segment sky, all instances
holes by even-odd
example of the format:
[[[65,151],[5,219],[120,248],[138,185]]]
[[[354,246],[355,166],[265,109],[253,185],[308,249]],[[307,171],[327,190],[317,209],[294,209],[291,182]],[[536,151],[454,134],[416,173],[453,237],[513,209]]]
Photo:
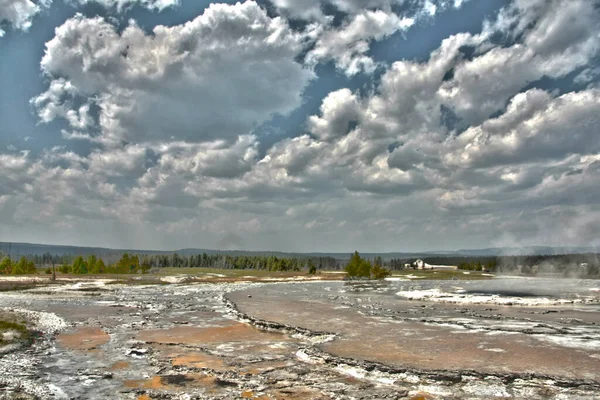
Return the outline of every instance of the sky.
[[[600,246],[600,0],[269,0],[219,3],[199,0],[0,0],[0,241],[163,250],[187,248],[340,252],[420,251],[531,245]]]

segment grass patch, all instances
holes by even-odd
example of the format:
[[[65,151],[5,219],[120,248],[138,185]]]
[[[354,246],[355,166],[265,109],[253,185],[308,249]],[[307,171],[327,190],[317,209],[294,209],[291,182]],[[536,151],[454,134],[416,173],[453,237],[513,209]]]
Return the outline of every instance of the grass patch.
[[[106,285],[169,285],[170,283],[151,277],[147,279],[134,279],[131,277],[126,279],[120,278],[114,280],[106,283]]]
[[[31,334],[26,325],[18,322],[4,320],[0,320],[0,345],[4,345],[16,342],[26,342],[31,340]],[[19,334],[18,338],[11,340],[4,340],[4,333],[13,331]]]
[[[0,292],[16,291],[23,290],[32,289],[38,286],[37,283],[22,281],[0,281]]]

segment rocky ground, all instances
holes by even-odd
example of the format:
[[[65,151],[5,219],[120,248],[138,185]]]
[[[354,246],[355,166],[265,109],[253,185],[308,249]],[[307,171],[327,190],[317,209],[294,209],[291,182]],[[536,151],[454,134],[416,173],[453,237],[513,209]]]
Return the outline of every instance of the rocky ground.
[[[0,355],[0,398],[63,399],[382,399],[482,399],[497,398],[546,399],[599,398],[600,349],[596,309],[580,310],[557,304],[550,308],[491,306],[483,304],[462,305],[422,300],[408,300],[393,294],[399,291],[395,282],[377,285],[334,282],[262,283],[181,283],[145,285],[123,285],[101,280],[68,282],[0,293],[0,311],[26,322],[35,339]],[[518,364],[513,353],[522,354]],[[566,338],[570,348],[559,341]]]

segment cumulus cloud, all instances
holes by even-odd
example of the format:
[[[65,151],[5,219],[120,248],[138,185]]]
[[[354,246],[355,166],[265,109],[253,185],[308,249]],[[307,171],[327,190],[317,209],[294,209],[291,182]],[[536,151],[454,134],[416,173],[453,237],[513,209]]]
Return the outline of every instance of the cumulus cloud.
[[[0,23],[6,22],[16,29],[27,31],[30,27],[34,16],[39,13],[42,9],[49,6],[52,0],[45,0],[34,2],[31,0],[0,0]],[[0,29],[0,37],[4,36],[4,30]]]
[[[34,17],[43,9],[50,7],[52,0],[0,0],[0,23],[7,23],[16,29],[26,31],[31,27]],[[157,11],[161,11],[167,8],[179,5],[181,0],[66,0],[64,1],[74,6],[79,6],[90,3],[98,4],[107,8],[121,12],[135,5]],[[0,37],[4,36],[5,31],[0,28]]]
[[[295,57],[303,50],[304,35],[292,31],[281,17],[270,18],[254,1],[233,5],[213,4],[194,20],[174,27],[156,26],[149,36],[133,22],[120,34],[112,24],[99,17],[89,19],[79,14],[56,29],[56,36],[46,44],[46,52],[41,63],[42,71],[52,79],[49,90],[32,100],[43,122],[67,115],[72,128],[80,130],[90,124],[87,111],[70,107],[77,102],[93,103],[98,109],[97,134],[103,143],[119,143],[123,141],[155,141],[167,138],[201,141],[247,134],[256,126],[278,113],[286,114],[300,105],[302,90],[314,76],[313,72],[295,61]]]
[[[453,6],[457,8],[461,7],[462,1],[451,2],[444,0],[419,0],[408,4],[402,0],[306,0],[294,2],[286,0],[272,0],[273,5],[284,15],[294,18],[316,22],[313,29],[316,43],[307,55],[306,61],[311,64],[333,61],[338,69],[342,71],[348,76],[352,76],[362,72],[373,73],[379,65],[368,53],[372,42],[379,41],[399,32],[405,32],[420,20],[431,18],[440,10]],[[335,9],[345,16],[340,25],[335,27],[332,23],[334,15],[325,15],[323,9],[328,7]],[[404,8],[402,15],[395,12],[399,8]]]
[[[347,197],[343,193],[404,196],[407,203],[414,195],[444,211],[438,216],[442,220],[464,212],[473,213],[473,223],[497,221],[490,217],[500,208],[515,206],[524,211],[546,216],[551,214],[536,211],[538,207],[571,206],[564,203],[578,190],[582,193],[577,213],[588,207],[598,181],[591,157],[600,152],[600,144],[594,130],[598,123],[599,92],[594,88],[560,95],[539,89],[523,90],[528,83],[545,76],[560,77],[590,62],[597,51],[590,41],[598,35],[595,19],[590,17],[588,27],[582,29],[587,35],[569,35],[571,42],[552,43],[552,36],[532,40],[541,33],[529,23],[518,41],[507,47],[489,48],[490,31],[479,35],[461,34],[447,38],[426,62],[398,61],[383,75],[375,94],[363,98],[347,89],[332,92],[323,101],[320,114],[307,119],[310,135],[278,143],[245,179],[269,182],[280,187],[299,188],[320,197],[325,186],[331,195]],[[466,131],[458,131],[441,123],[443,106],[449,108],[463,121]],[[564,23],[553,3],[551,8],[541,10],[534,20],[546,27],[548,20]],[[574,8],[592,13],[585,2],[572,2]],[[474,47],[475,55],[467,57],[464,47]],[[495,112],[501,112],[497,117],[488,117]]]
[[[600,139],[596,133],[596,128],[600,122],[600,117],[597,112],[600,106],[600,90],[592,90],[568,93],[552,100],[548,93],[538,90],[531,90],[513,97],[504,115],[487,121],[480,126],[470,128],[452,140],[450,146],[453,150],[445,155],[448,164],[455,165],[486,166],[497,164],[516,164],[571,154],[587,154],[600,152]]]
[[[328,7],[332,7],[339,12],[351,15],[359,14],[367,10],[373,11],[378,10],[390,11],[393,7],[402,6],[407,6],[417,14],[426,14],[431,17],[438,11],[449,7],[460,8],[466,0],[454,0],[454,2],[447,0],[416,0],[409,3],[404,0],[300,0],[296,1],[286,0],[271,0],[271,2],[280,13],[297,19],[316,20],[323,20],[325,16],[323,9]]]
[[[206,143],[194,144],[182,142],[173,142],[156,147],[155,151],[161,155],[159,162],[159,168],[172,173],[189,177],[198,176],[217,178],[230,178],[239,176],[251,169],[255,163],[258,153],[258,142],[256,137],[251,135],[239,136],[233,145],[229,146],[227,142],[222,140]]]
[[[305,131],[295,137],[279,139],[267,149],[255,127],[277,113],[289,113],[301,104],[303,90],[314,76],[313,64],[332,60],[348,74],[371,71],[378,65],[368,57],[369,43],[407,28],[390,1],[335,0],[328,3],[348,15],[334,27],[318,1],[290,2],[279,0],[273,2],[288,17],[307,19],[313,24],[304,32],[293,31],[285,18],[271,17],[255,3],[210,6],[204,13],[188,23],[172,27],[157,26],[149,35],[132,22],[121,31],[105,20],[77,15],[60,26],[47,46],[41,66],[49,81],[47,90],[31,101],[42,123],[62,119],[69,125],[64,137],[93,140],[91,152],[82,156],[60,147],[49,150],[39,158],[28,153],[0,154],[0,183],[0,219],[13,221],[13,227],[40,223],[79,228],[94,220],[91,230],[128,232],[147,247],[165,247],[159,239],[169,232],[169,247],[235,245],[257,248],[344,250],[359,246],[379,250],[437,247],[473,247],[507,243],[507,236],[497,238],[499,230],[521,244],[594,243],[589,225],[600,222],[597,200],[600,177],[600,144],[597,133],[600,92],[594,84],[600,29],[597,9],[588,1],[514,1],[507,6],[477,34],[463,33],[447,37],[432,53],[419,60],[398,60],[386,68],[371,93],[361,93],[343,87],[332,91],[322,99],[318,112],[307,117]],[[461,5],[461,1],[419,2],[415,22],[442,8]],[[579,85],[557,91],[541,87],[535,82],[572,76]],[[298,61],[307,50],[307,66]]]
[[[375,61],[367,55],[370,41],[377,41],[398,31],[405,30],[414,25],[414,18],[403,18],[393,13],[380,10],[372,11],[366,10],[356,15],[341,27],[325,31],[318,39],[315,46],[307,56],[307,60],[314,63],[331,59],[335,61],[337,67],[343,70],[349,75],[353,75],[363,71],[369,73],[373,72],[376,67]]]
[[[89,3],[95,3],[103,6],[107,8],[113,8],[120,12],[136,4],[152,10],[162,11],[164,9],[175,6],[180,4],[180,0],[67,0],[71,3],[81,5]]]
[[[323,101],[321,107],[321,112],[322,116],[310,116],[308,122],[309,130],[316,136],[322,139],[335,139],[344,136],[349,132],[352,123],[357,123],[361,116],[362,111],[358,97],[348,89],[339,89],[341,90],[329,93]]]
[[[321,22],[325,22],[327,19],[321,8],[322,0],[271,0],[271,2],[281,14],[293,19],[299,19],[312,21],[313,20]]]

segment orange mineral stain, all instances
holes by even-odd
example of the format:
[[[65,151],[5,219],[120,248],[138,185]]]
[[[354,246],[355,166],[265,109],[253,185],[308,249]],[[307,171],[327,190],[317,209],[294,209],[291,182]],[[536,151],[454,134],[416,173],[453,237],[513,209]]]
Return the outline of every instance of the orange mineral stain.
[[[418,393],[409,399],[412,400],[431,400],[434,398],[430,394],[422,392]]]
[[[76,329],[75,331],[68,333],[64,333],[57,336],[57,341],[60,346],[66,349],[77,350],[92,350],[105,344],[110,340],[110,335],[98,328],[87,327]]]
[[[240,394],[241,398],[247,399],[260,400],[267,400],[271,398],[266,395],[257,395],[253,392],[249,390],[245,391]]]
[[[126,361],[120,361],[115,363],[110,367],[111,372],[112,371],[114,371],[126,369],[130,366],[130,363]]]
[[[289,362],[284,360],[279,361],[264,361],[253,363],[249,365],[245,366],[240,369],[240,372],[253,375],[256,375],[270,371],[282,368],[289,366]]]
[[[137,336],[137,339],[147,342],[170,344],[187,344],[210,343],[240,342],[257,341],[285,341],[289,340],[286,336],[277,333],[263,332],[242,323],[236,323],[228,326],[203,328],[188,326],[180,326],[168,329],[158,330],[148,330],[140,332]]]
[[[167,389],[162,383],[162,376],[156,376],[148,380],[130,380],[123,382],[127,388],[146,389]]]
[[[172,366],[183,366],[197,368],[204,368],[221,371],[228,369],[224,367],[223,360],[218,357],[212,356],[207,354],[196,352],[184,354],[175,354],[171,355],[172,359]]]

